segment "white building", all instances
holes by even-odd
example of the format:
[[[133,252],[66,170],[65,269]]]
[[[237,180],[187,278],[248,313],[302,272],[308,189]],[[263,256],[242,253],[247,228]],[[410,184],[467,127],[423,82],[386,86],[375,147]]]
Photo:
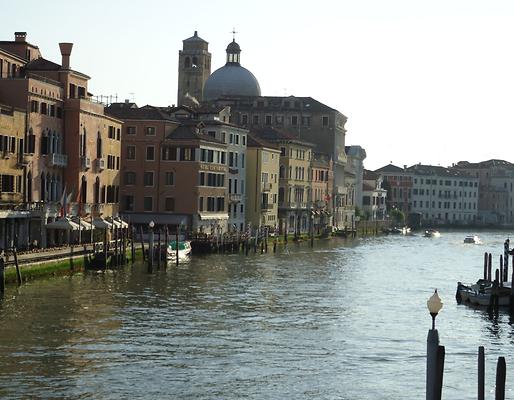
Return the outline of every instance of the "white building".
[[[362,188],[362,210],[365,216],[370,220],[383,220],[387,213],[386,203],[387,195],[387,190],[383,189],[382,186],[383,179],[380,175],[368,170],[364,170]]]
[[[427,224],[471,224],[476,222],[478,213],[478,203],[479,179],[464,172],[443,167],[417,164],[406,169],[412,175],[412,189],[410,211],[420,213],[423,223]]]

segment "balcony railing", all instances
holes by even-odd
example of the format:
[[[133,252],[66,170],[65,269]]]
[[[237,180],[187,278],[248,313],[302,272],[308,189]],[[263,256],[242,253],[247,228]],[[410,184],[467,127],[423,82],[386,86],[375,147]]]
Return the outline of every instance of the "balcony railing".
[[[98,158],[96,159],[95,160],[95,167],[96,171],[101,171],[105,169],[105,158]]]
[[[230,194],[229,195],[229,202],[234,203],[236,203],[241,202],[242,198],[242,194],[232,193]]]
[[[49,166],[54,167],[67,167],[68,163],[68,156],[65,154],[63,154],[54,153],[49,156],[48,161]]]
[[[273,204],[271,203],[261,203],[261,210],[272,210],[273,208]]]
[[[272,185],[270,182],[267,182],[262,184],[262,190],[263,192],[267,192],[271,191]]]
[[[83,170],[87,170],[91,168],[91,159],[88,157],[82,156],[81,159],[81,166]]]

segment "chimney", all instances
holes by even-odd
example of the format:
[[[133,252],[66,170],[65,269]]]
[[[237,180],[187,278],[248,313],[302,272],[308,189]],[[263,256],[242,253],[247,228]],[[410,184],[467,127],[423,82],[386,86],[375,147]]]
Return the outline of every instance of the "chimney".
[[[15,42],[26,42],[26,38],[27,34],[26,32],[16,32],[14,33],[15,37]]]
[[[59,43],[59,45],[62,57],[62,68],[65,69],[70,69],[70,57],[73,45],[73,43]]]

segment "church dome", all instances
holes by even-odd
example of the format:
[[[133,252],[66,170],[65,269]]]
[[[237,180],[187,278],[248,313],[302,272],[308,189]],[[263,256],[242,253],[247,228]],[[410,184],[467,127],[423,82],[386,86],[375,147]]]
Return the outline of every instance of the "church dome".
[[[254,75],[248,70],[240,65],[240,54],[241,50],[239,44],[233,40],[227,47],[227,61],[225,65],[212,73],[205,83],[204,88],[203,99],[209,101],[215,100],[222,97],[247,96],[260,96],[261,92],[259,84]]]
[[[250,71],[238,64],[234,63],[227,63],[226,65],[213,72],[207,80],[204,87],[204,99],[209,101],[223,97],[240,96],[260,96],[261,94],[259,83],[255,77]]]

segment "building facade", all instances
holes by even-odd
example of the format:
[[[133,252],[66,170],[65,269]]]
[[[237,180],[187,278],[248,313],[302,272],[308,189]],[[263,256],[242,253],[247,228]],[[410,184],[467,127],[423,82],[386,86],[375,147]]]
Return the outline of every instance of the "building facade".
[[[249,135],[247,143],[247,170],[246,168],[247,183],[246,220],[251,229],[261,229],[265,227],[274,232],[278,230],[278,199],[280,159],[280,151],[277,146],[255,136]]]

